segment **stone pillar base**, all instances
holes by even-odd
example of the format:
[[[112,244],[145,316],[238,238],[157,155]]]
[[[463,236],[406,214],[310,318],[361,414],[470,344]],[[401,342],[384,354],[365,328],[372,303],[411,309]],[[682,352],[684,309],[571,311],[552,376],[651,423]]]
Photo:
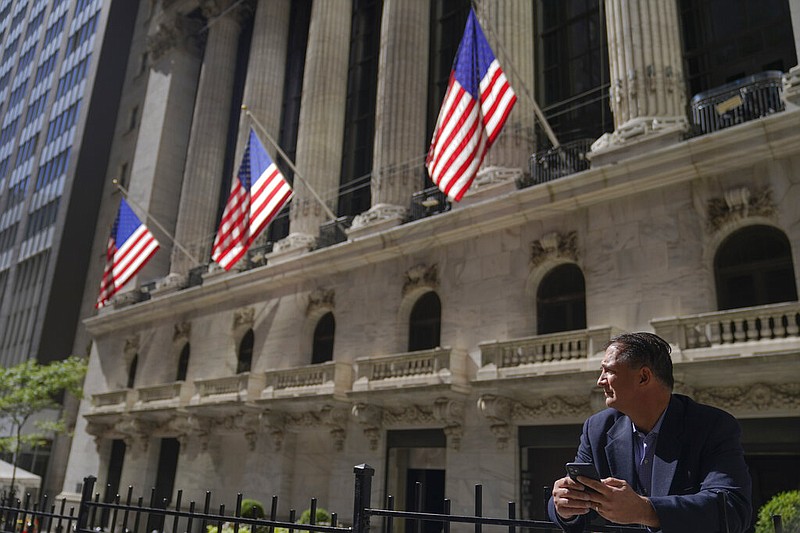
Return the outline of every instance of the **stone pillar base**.
[[[317,238],[311,235],[303,233],[290,233],[287,237],[275,243],[272,253],[267,254],[267,262],[273,264],[280,263],[294,259],[313,249],[316,244]]]
[[[783,75],[783,97],[784,101],[787,106],[800,106],[800,65],[796,65]]]
[[[404,221],[407,214],[407,209],[402,206],[387,204],[377,204],[354,218],[352,226],[346,232],[349,238],[353,239],[381,232],[399,225]]]
[[[523,175],[523,170],[519,168],[495,167],[488,167],[480,170],[477,175],[470,188],[460,202],[456,203],[454,201],[453,206],[466,206],[490,198],[499,196],[517,189],[516,184],[517,179]]]
[[[643,117],[629,121],[622,125],[614,133],[606,133],[593,143],[590,151],[587,155],[593,166],[601,166],[646,153],[681,141],[684,133],[688,128],[688,121],[683,117]]]

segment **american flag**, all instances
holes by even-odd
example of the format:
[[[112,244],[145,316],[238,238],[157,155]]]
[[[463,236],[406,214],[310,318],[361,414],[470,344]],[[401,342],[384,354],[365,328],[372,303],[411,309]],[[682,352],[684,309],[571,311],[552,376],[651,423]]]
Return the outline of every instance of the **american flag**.
[[[108,304],[111,299],[147,262],[159,248],[159,244],[153,235],[139,219],[123,198],[109,238],[107,247],[106,264],[101,283],[99,295],[95,307],[99,309]]]
[[[233,180],[231,190],[212,249],[212,259],[228,271],[245,254],[256,238],[292,196],[293,190],[269,156],[253,130],[251,129],[237,178]],[[251,176],[257,177],[251,184]]]
[[[451,200],[459,201],[471,185],[488,150],[499,134],[516,101],[516,96],[489,45],[473,10],[471,10],[467,20],[464,34],[458,50],[427,158],[426,164],[432,180]]]

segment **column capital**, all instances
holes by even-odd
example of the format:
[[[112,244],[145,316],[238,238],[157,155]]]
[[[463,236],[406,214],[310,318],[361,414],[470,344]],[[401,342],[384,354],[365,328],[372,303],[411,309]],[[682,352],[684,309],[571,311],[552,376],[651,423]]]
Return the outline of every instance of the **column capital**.
[[[147,51],[151,64],[156,62],[172,49],[182,48],[198,56],[204,43],[204,32],[201,33],[202,21],[179,14],[174,14],[159,22],[154,33],[150,34],[147,39]]]
[[[210,21],[221,16],[234,21],[241,26],[244,21],[251,17],[255,9],[256,0],[245,0],[240,3],[235,5],[233,0],[200,0],[199,5],[203,16]]]

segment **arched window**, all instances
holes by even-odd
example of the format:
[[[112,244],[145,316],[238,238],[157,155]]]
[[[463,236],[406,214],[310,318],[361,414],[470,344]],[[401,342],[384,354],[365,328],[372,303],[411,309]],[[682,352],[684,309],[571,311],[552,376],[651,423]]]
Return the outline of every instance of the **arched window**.
[[[251,369],[254,341],[254,334],[252,329],[249,329],[245,334],[240,342],[238,355],[237,370],[237,374],[240,373],[249,372]]]
[[[327,312],[319,321],[316,326],[314,333],[312,353],[312,364],[317,364],[333,360],[333,352],[335,328],[335,320],[332,312]]]
[[[722,310],[797,300],[797,291],[790,243],[783,232],[773,227],[761,225],[753,225],[738,230],[725,239],[716,253],[714,264],[716,283],[718,310]]]
[[[421,297],[414,305],[410,314],[409,323],[409,351],[416,351],[430,349],[440,346],[441,314],[441,303],[439,298],[435,292],[428,292]]]
[[[138,353],[132,359],[129,367],[127,384],[127,388],[130,389],[134,388],[135,382],[138,363]]]
[[[176,381],[184,381],[186,380],[189,361],[190,353],[190,344],[187,342],[184,346],[179,357],[176,377]]]
[[[585,281],[580,268],[574,264],[564,264],[554,268],[546,274],[539,285],[537,293],[537,333],[541,334],[586,329]]]

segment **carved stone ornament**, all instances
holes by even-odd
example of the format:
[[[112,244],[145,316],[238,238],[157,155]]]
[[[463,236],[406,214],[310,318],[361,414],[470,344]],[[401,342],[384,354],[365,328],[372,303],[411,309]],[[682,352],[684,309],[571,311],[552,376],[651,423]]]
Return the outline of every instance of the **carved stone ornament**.
[[[308,428],[317,429],[321,425],[328,426],[333,445],[336,451],[340,451],[344,448],[345,431],[348,414],[345,409],[327,405],[322,407],[319,411],[306,411],[298,413],[287,413],[285,419],[286,425],[298,428]]]
[[[132,357],[136,353],[137,353],[140,347],[140,339],[139,335],[134,335],[125,339],[124,350],[125,355]]]
[[[514,402],[511,409],[512,419],[516,421],[525,420],[550,419],[562,417],[579,418],[584,418],[593,413],[592,412],[588,396],[572,397],[565,397],[556,396],[552,397],[545,397],[524,403],[518,402]]]
[[[437,422],[430,407],[417,405],[412,405],[398,408],[385,407],[383,410],[383,421],[385,426],[412,425],[431,425]]]
[[[435,289],[439,286],[438,271],[438,265],[434,264],[429,266],[424,264],[420,264],[413,267],[405,273],[405,279],[403,287],[403,295],[407,294],[411,291],[418,288],[426,288]]]
[[[758,383],[750,385],[727,387],[714,387],[694,390],[694,399],[699,402],[716,406],[731,411],[755,411],[759,412],[780,411],[790,411],[797,412],[800,408],[800,383],[778,384],[768,384]]]
[[[316,311],[321,309],[328,310],[333,310],[335,303],[335,291],[331,289],[329,290],[321,288],[317,288],[309,294],[309,299],[306,311],[306,315],[307,317]]]
[[[408,210],[402,206],[387,204],[377,204],[368,210],[358,215],[353,219],[352,228],[357,228],[374,224],[388,220],[405,219]]]
[[[175,343],[188,342],[189,340],[191,329],[191,323],[187,322],[182,322],[174,324],[173,337],[173,342]]]
[[[251,307],[238,309],[234,312],[233,323],[233,330],[235,331],[244,328],[252,328],[254,324],[255,309]]]
[[[772,198],[772,191],[767,187],[751,190],[747,186],[726,191],[723,198],[713,198],[708,201],[708,226],[711,231],[717,231],[728,224],[752,217],[761,217],[772,218],[776,213],[776,208]]]
[[[363,427],[363,431],[369,442],[370,450],[377,451],[378,447],[382,424],[383,412],[381,408],[377,406],[364,403],[355,403],[351,409],[351,413],[358,423]]]
[[[531,267],[536,267],[548,260],[553,259],[564,259],[577,262],[579,258],[577,243],[577,233],[574,231],[566,233],[550,233],[531,243],[531,256],[530,263]]]
[[[266,412],[262,412],[259,416],[260,427],[269,434],[274,452],[280,451],[285,437],[285,432],[286,418],[283,412],[268,411]]]
[[[477,405],[479,413],[488,419],[491,423],[490,428],[496,439],[496,446],[498,450],[503,450],[507,448],[509,438],[511,434],[511,422],[513,401],[505,397],[497,396],[489,394],[484,394],[478,400]]]
[[[182,47],[194,53],[199,53],[204,43],[206,32],[201,32],[203,25],[200,20],[187,17],[180,14],[174,14],[170,18],[159,23],[155,32],[147,37],[147,56],[152,65],[172,49]]]
[[[253,0],[247,0],[236,2],[233,0],[200,0],[199,4],[202,13],[209,21],[209,25],[213,24],[213,19],[223,16],[229,17],[240,25],[251,16],[254,11],[254,4]]]
[[[434,401],[433,408],[433,415],[436,420],[444,424],[444,431],[451,449],[457,450],[460,448],[460,444],[463,433],[464,404],[463,402],[445,398],[439,398]]]

